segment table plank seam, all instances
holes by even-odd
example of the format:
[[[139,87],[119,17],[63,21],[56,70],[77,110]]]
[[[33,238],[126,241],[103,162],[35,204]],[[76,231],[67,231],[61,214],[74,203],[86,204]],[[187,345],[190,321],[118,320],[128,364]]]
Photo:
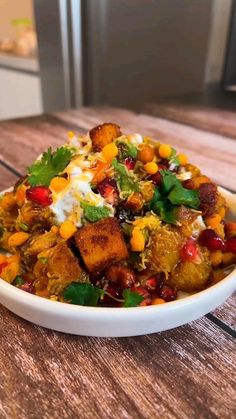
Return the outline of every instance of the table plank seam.
[[[222,321],[218,318],[213,315],[212,313],[209,313],[205,315],[205,317],[227,333],[234,338],[236,338],[236,331]]]
[[[18,177],[22,177],[23,175],[17,170],[8,163],[4,162],[6,161],[0,160],[0,165],[2,166],[13,174]]]

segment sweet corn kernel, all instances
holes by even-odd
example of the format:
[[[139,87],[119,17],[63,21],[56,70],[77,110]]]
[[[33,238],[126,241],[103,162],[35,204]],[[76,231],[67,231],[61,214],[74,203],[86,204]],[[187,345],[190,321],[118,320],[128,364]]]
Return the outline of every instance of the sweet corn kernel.
[[[147,163],[146,163],[144,167],[147,172],[147,173],[152,174],[153,174],[157,173],[158,169],[158,165],[154,162],[149,162]]]
[[[9,247],[13,247],[20,246],[27,241],[30,235],[28,233],[24,232],[16,232],[9,237],[8,242]]]
[[[76,231],[77,229],[74,224],[70,221],[69,220],[62,223],[59,230],[60,234],[61,237],[66,240],[72,237]]]
[[[177,158],[180,164],[180,165],[184,166],[188,163],[188,159],[186,155],[182,153],[181,153],[177,155]]]
[[[74,132],[73,131],[69,131],[68,134],[68,138],[71,139],[75,136]]]
[[[170,145],[166,144],[161,144],[159,147],[158,151],[161,158],[167,159],[171,156],[172,152],[172,149]]]
[[[151,304],[153,305],[157,305],[165,303],[165,300],[161,298],[155,298],[153,299]]]
[[[118,154],[118,149],[115,143],[110,143],[106,145],[105,145],[102,151],[102,154],[104,158],[107,162],[111,162]]]
[[[198,176],[192,179],[192,180],[194,183],[194,187],[197,189],[199,189],[201,185],[206,183],[210,183],[210,181],[208,177],[206,176]]]
[[[51,180],[50,185],[50,189],[51,189],[56,192],[59,192],[66,188],[66,187],[68,184],[69,183],[67,179],[62,177],[55,177]]]
[[[205,220],[207,226],[212,228],[214,229],[218,227],[220,222],[221,222],[221,218],[219,214],[215,214],[209,217]]]
[[[222,259],[223,255],[221,251],[215,251],[210,254],[210,259],[211,263],[214,267],[219,265],[222,261]]]
[[[132,235],[130,243],[131,245],[131,249],[134,251],[140,252],[144,250],[145,246],[145,239],[143,234],[141,230],[137,227],[135,227],[132,232]]]

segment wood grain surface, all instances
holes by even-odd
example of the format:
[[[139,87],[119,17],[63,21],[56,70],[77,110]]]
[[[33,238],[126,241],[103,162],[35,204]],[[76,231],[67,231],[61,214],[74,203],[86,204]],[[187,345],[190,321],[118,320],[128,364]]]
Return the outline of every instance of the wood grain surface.
[[[176,100],[172,101],[165,101],[158,103],[149,103],[145,108],[148,113],[159,117],[190,125],[197,128],[215,133],[231,138],[236,138],[236,111],[216,108],[209,108],[205,105],[195,104],[187,104],[182,101],[180,102]]]
[[[14,419],[63,418],[173,418],[185,419],[232,418],[236,416],[235,367],[235,297],[233,296],[222,306],[202,319],[174,330],[148,336],[134,338],[110,339],[77,337],[47,330],[33,325],[19,318],[1,306],[0,313],[0,418]],[[67,131],[73,130],[77,133],[83,133],[100,122],[113,121],[121,125],[125,132],[139,132],[172,144],[188,154],[190,158],[219,183],[236,191],[236,143],[233,139],[163,119],[137,114],[124,110],[103,107],[99,108],[85,108],[31,118],[0,122],[0,188],[4,189],[14,183],[27,166],[49,145],[56,147],[65,141]]]

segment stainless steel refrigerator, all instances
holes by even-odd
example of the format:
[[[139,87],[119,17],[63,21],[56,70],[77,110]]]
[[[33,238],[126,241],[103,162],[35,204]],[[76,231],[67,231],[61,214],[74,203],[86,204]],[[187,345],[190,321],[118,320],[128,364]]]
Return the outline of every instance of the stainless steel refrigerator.
[[[232,0],[224,0],[224,9],[222,14],[222,3],[216,0],[51,0],[34,0],[34,7],[39,49],[39,57],[44,111],[94,104],[107,104],[135,109],[141,109],[144,103],[157,100],[160,96],[176,95],[203,91],[210,82],[220,83],[223,71]],[[218,50],[217,61],[211,59],[214,49]],[[217,29],[220,21],[221,27],[220,33]]]

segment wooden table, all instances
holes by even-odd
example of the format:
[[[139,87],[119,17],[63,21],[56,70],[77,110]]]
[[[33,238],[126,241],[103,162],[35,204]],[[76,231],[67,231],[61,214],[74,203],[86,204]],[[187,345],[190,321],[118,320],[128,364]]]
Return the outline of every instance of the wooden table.
[[[9,419],[68,418],[203,418],[232,418],[236,416],[235,367],[235,298],[231,297],[224,305],[205,317],[185,326],[166,332],[142,337],[113,339],[78,337],[55,332],[35,326],[19,318],[4,308],[0,307],[0,417]],[[139,132],[170,143],[187,153],[192,161],[200,165],[208,175],[222,185],[236,191],[236,140],[213,133],[205,132],[189,126],[163,119],[111,108],[85,108],[38,117],[0,122],[0,188],[5,188],[13,184],[29,164],[39,153],[50,145],[57,146],[65,141],[67,131],[72,130],[81,134],[102,121],[112,121],[121,125],[126,132]]]

